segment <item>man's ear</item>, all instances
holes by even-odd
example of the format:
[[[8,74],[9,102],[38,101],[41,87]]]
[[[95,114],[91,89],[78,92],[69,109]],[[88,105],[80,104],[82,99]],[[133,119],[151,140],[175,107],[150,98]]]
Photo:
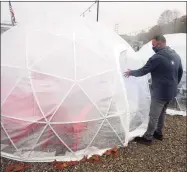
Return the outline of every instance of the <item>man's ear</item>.
[[[159,47],[163,47],[167,44],[163,42],[159,42]]]

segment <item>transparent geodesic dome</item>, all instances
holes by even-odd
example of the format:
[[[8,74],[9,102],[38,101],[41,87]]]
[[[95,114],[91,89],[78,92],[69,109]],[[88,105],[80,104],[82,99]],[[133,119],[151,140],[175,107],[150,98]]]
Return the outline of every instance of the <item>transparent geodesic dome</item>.
[[[81,159],[84,155],[101,154],[106,150],[115,146],[126,146],[129,140],[138,135],[142,135],[147,126],[149,107],[149,91],[147,85],[146,77],[136,79],[132,77],[128,79],[124,78],[122,73],[129,68],[141,67],[141,64],[135,53],[129,45],[120,37],[100,24],[80,19],[75,20],[61,21],[40,21],[29,24],[19,25],[2,34],[1,41],[2,58],[1,61],[1,154],[5,157],[25,161],[31,161],[74,160]]]
[[[166,39],[167,43],[167,45],[178,53],[181,58],[181,60],[184,72],[181,81],[178,86],[178,94],[176,98],[171,102],[169,108],[179,111],[186,111],[186,71],[186,34],[184,33],[179,33],[177,34],[170,34],[164,35]],[[142,61],[144,65],[147,61],[154,53],[152,49],[152,45],[151,42],[150,42],[145,45],[136,53]],[[151,76],[149,74],[148,76],[148,80],[150,80]]]

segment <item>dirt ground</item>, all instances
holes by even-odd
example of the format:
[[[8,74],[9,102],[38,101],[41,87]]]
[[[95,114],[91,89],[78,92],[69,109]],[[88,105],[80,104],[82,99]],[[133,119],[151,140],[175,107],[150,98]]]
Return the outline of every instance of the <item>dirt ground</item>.
[[[53,166],[48,163],[26,163],[30,165],[30,167],[26,169],[25,168],[25,172],[53,172],[57,171],[70,172],[187,172],[187,135],[186,131],[187,125],[186,127],[187,122],[186,117],[178,116],[167,116],[166,122],[165,133],[165,140],[161,141],[154,140],[152,145],[148,146],[140,145],[134,142],[129,143],[128,147],[122,148],[119,149],[119,157],[115,158],[111,156],[102,156],[102,163],[98,164],[93,164],[88,162],[79,164],[73,167],[69,167],[62,170],[56,170]],[[19,164],[21,163],[4,158],[1,157],[1,171],[6,172],[6,168],[7,168],[9,164]]]

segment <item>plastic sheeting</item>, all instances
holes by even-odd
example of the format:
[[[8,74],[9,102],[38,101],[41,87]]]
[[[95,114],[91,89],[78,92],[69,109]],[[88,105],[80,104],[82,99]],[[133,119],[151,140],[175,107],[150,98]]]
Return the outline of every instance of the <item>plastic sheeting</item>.
[[[178,86],[178,94],[176,98],[171,102],[169,108],[170,108],[175,111],[175,114],[186,114],[186,98],[187,94],[186,85],[186,34],[184,33],[180,33],[178,34],[172,34],[164,35],[166,39],[167,45],[173,49],[180,55],[184,71],[182,79]],[[144,65],[147,61],[154,53],[152,49],[152,45],[151,42],[150,42],[145,45],[136,53],[142,61]],[[169,111],[167,112],[173,114],[173,111]],[[148,79],[152,78],[150,77],[152,76],[148,75]],[[181,111],[185,111],[183,113],[179,112]]]
[[[1,89],[1,152],[4,157],[25,161],[43,161],[64,160],[64,161],[81,159],[84,155],[101,154],[107,149],[117,146],[126,146],[133,137],[141,135],[145,132],[147,126],[150,100],[149,90],[146,77],[138,78],[124,78],[122,73],[129,68],[140,68],[142,65],[132,48],[121,38],[118,35],[97,23],[93,23],[80,19],[75,20],[61,21],[38,21],[31,24],[19,25],[2,34]]]

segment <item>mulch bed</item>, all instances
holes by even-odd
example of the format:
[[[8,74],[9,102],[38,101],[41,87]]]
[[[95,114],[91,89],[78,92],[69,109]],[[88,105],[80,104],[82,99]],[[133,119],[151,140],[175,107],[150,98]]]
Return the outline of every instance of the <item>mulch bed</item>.
[[[83,162],[71,167],[68,167],[63,170],[59,170],[53,165],[49,163],[22,163],[7,159],[1,157],[1,172],[8,172],[7,166],[8,168],[11,165],[17,165],[17,171],[34,172],[54,172],[58,171],[69,172],[187,172],[187,144],[186,121],[187,117],[177,116],[167,116],[166,122],[165,133],[165,140],[161,141],[154,140],[153,145],[149,146],[140,145],[134,142],[129,143],[128,147],[118,149],[119,155],[114,158],[114,156],[110,155],[109,156],[103,155],[100,159],[99,163]],[[29,165],[25,169],[21,168],[21,164]]]

